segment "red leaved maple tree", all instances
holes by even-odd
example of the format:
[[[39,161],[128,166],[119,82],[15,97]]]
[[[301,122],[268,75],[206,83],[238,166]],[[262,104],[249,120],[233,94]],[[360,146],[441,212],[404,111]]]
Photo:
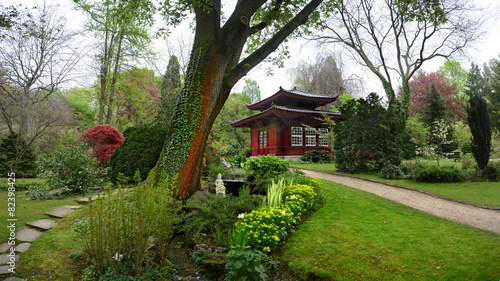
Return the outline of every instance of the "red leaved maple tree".
[[[456,84],[451,84],[446,81],[443,74],[435,72],[429,73],[419,70],[413,77],[409,83],[411,95],[410,98],[411,107],[410,114],[412,118],[418,113],[421,117],[425,117],[424,108],[428,106],[427,96],[431,89],[432,85],[434,85],[445,101],[450,118],[455,121],[466,120],[466,115],[463,102],[456,96],[457,86]],[[401,87],[398,94],[401,99]]]
[[[83,136],[84,140],[92,147],[93,151],[92,156],[98,160],[100,166],[105,167],[108,163],[111,156],[118,147],[122,144],[125,139],[118,130],[116,130],[113,126],[108,124],[102,125],[97,125],[84,131]]]

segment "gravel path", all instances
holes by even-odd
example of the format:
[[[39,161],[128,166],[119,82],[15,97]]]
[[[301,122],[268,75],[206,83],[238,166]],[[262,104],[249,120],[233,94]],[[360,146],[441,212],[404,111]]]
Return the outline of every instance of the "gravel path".
[[[323,179],[334,182],[354,188],[366,191],[425,212],[437,216],[475,227],[494,232],[500,235],[500,210],[485,209],[436,197],[420,192],[392,186],[381,183],[377,183],[347,176],[326,173],[301,169],[310,177]]]

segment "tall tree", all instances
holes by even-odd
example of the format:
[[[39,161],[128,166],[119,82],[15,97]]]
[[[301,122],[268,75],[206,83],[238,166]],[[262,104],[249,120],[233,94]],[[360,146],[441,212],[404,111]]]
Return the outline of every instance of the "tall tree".
[[[158,82],[152,70],[144,68],[139,68],[133,67],[132,69],[120,73],[116,83],[116,90],[114,96],[116,104],[113,114],[115,117],[112,123],[119,130],[124,130],[126,127],[151,125],[155,120],[155,116],[160,105],[160,90],[158,86]]]
[[[492,58],[484,67],[487,89],[485,96],[487,100],[488,104],[488,110],[492,129],[498,134],[500,134],[500,54],[498,59]]]
[[[443,75],[447,82],[451,84],[456,84],[455,96],[459,99],[465,104],[467,101],[467,96],[465,93],[465,88],[467,77],[467,71],[461,67],[460,61],[452,60],[448,60],[441,66],[440,66],[437,72]]]
[[[77,8],[87,13],[88,19],[85,26],[87,30],[95,33],[98,39],[97,56],[99,88],[98,99],[97,98],[99,108],[98,119],[98,124],[111,124],[113,116],[116,86],[119,73],[127,69],[127,60],[136,60],[140,57],[148,53],[148,46],[151,41],[151,38],[148,32],[148,27],[152,26],[153,20],[154,7],[152,3],[148,1],[108,0],[74,0]]]
[[[185,198],[196,191],[200,186],[201,169],[206,143],[214,121],[227,98],[233,86],[253,68],[268,56],[297,29],[307,23],[309,18],[318,19],[319,13],[315,11],[323,0],[281,1],[237,1],[232,13],[222,16],[222,4],[220,0],[190,1],[185,0],[175,2],[165,1],[162,8],[168,22],[177,23],[186,16],[187,11],[195,11],[195,37],[184,85],[175,113],[175,118],[169,130],[162,153],[154,173],[150,179],[160,183],[161,178],[172,177],[177,174],[180,195]],[[246,45],[247,55],[242,58],[242,54]]]
[[[491,149],[491,126],[486,101],[484,98],[485,90],[484,81],[478,66],[473,64],[468,74],[466,92],[469,96],[469,102],[467,106],[468,121],[472,136],[472,153],[480,169],[485,169],[489,160]]]
[[[261,91],[257,81],[256,81],[252,79],[247,79],[243,88],[242,93],[245,97],[247,97],[249,103],[255,103],[261,100]]]
[[[313,93],[327,95],[341,95],[345,92],[344,79],[335,59],[330,55],[326,56],[318,55],[315,62],[301,61],[299,65],[291,70],[291,75],[295,85],[301,90]]]
[[[176,56],[171,56],[168,64],[167,69],[163,77],[161,87],[161,104],[156,117],[156,121],[164,127],[168,127],[173,119],[175,107],[181,91],[182,81],[181,83],[180,65],[178,60]]]
[[[69,30],[66,25],[66,19],[62,16],[56,14],[54,7],[43,5],[32,9],[26,9],[20,10],[16,22],[10,28],[5,31],[4,36],[1,40],[0,55],[1,68],[0,73],[0,117],[3,121],[0,126],[9,131],[10,136],[25,138],[16,142],[20,144],[16,161],[20,161],[25,153],[50,127],[59,126],[67,121],[68,112],[64,110],[65,104],[56,94],[59,89],[60,85],[70,81],[74,76],[72,71],[83,55],[74,51],[83,46],[75,38],[76,33]]]
[[[456,93],[457,86],[446,81],[444,75],[436,72],[429,73],[419,70],[412,78],[409,83],[411,95],[410,99],[411,105],[410,116],[415,117],[418,113],[421,117],[425,117],[425,109],[428,103],[428,95],[431,91],[433,85],[444,101],[450,117],[454,121],[466,120],[465,104],[461,99],[457,98]],[[397,96],[402,97],[402,90],[400,86]]]
[[[409,81],[416,72],[425,62],[437,57],[449,58],[463,50],[479,37],[480,33],[481,17],[473,14],[473,7],[469,0],[448,1],[430,0],[419,1],[413,0],[358,0],[354,1],[346,1],[336,9],[337,13],[332,15],[331,21],[325,27],[327,34],[313,37],[327,43],[340,43],[351,50],[356,60],[375,74],[382,83],[391,108],[397,102],[394,86],[401,83],[403,91],[403,105],[409,112],[410,104],[410,92]]]

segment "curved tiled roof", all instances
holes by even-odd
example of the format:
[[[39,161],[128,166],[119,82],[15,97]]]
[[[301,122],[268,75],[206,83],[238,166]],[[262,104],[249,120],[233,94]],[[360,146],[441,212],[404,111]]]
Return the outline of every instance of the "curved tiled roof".
[[[264,110],[268,108],[271,103],[279,103],[276,101],[281,101],[281,103],[286,103],[284,100],[285,96],[287,102],[292,102],[304,104],[308,104],[307,107],[314,107],[315,104],[319,106],[327,104],[334,101],[338,98],[338,95],[328,95],[330,96],[316,94],[303,91],[299,90],[295,88],[294,89],[286,90],[280,87],[279,91],[269,97],[257,102],[250,104],[245,104],[248,108],[256,110]],[[282,106],[286,104],[278,104]]]
[[[309,110],[301,109],[289,108],[282,106],[272,106],[267,109],[260,112],[239,120],[235,121],[230,121],[230,124],[234,126],[239,126],[246,121],[249,121],[259,116],[263,116],[263,117],[269,114],[273,114],[270,111],[276,110],[290,112],[308,114],[316,114],[314,115],[326,114],[330,116],[339,116],[340,119],[341,114],[338,112],[331,112],[323,111]],[[239,125],[236,123],[240,123]]]

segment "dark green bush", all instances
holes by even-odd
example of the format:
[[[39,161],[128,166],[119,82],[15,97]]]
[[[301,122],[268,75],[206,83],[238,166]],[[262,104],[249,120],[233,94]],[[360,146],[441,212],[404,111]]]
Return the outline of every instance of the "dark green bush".
[[[404,174],[399,167],[391,164],[387,164],[381,171],[381,174],[383,178],[388,179],[396,179],[398,180],[403,178],[404,176]]]
[[[301,157],[301,160],[306,162],[319,163],[328,163],[332,161],[330,152],[317,150],[311,150],[313,151],[309,151],[305,152]]]
[[[289,171],[290,162],[286,160],[280,159],[272,155],[267,155],[255,158],[251,158],[246,162],[245,167],[255,178],[271,178],[277,175],[285,173]]]
[[[335,135],[334,146],[335,163],[338,170],[344,172],[351,173],[378,172],[387,164],[399,165],[403,156],[403,151],[407,156],[411,155],[411,151],[405,151],[412,147],[406,145],[410,140],[410,136],[406,129],[405,110],[396,104],[390,111],[382,106],[380,99],[376,94],[372,93],[365,99],[354,99],[342,105],[340,110],[345,121],[336,123],[333,129]]]
[[[27,145],[21,134],[13,133],[4,138],[1,139],[0,144],[0,173],[4,178],[12,170],[15,174],[15,178],[31,178],[36,177],[36,160],[33,149],[32,147],[26,147]],[[16,159],[18,155],[22,155],[21,159],[16,164]]]
[[[108,174],[112,182],[115,184],[119,173],[123,173],[125,177],[133,178],[136,170],[139,169],[141,175],[141,179],[146,179],[150,170],[156,165],[164,143],[167,129],[158,125],[153,125],[155,126],[143,127],[136,129],[128,129],[127,136],[125,140],[117,150],[112,155],[108,166],[110,170]]]
[[[489,181],[496,182],[500,181],[500,163],[498,162],[492,162],[490,161],[482,172],[483,179]]]
[[[421,182],[430,182],[434,183],[447,182],[462,182],[465,178],[465,174],[459,169],[454,166],[449,166],[427,165],[423,165],[416,168],[413,172],[411,176],[414,180]]]

